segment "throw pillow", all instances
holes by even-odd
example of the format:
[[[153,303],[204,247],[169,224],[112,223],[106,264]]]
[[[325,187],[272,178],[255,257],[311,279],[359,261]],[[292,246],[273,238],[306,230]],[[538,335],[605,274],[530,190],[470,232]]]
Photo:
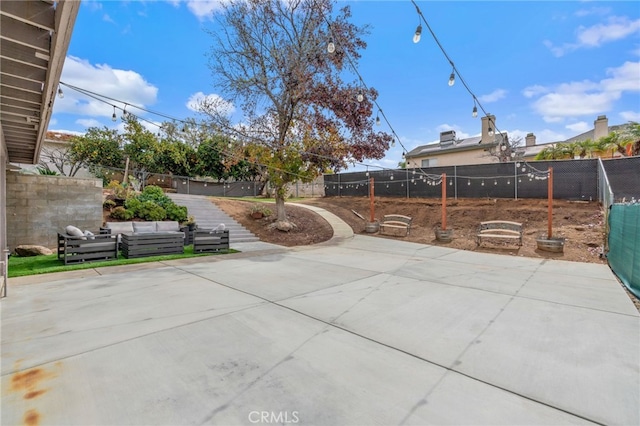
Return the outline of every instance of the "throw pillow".
[[[78,228],[74,226],[70,225],[65,228],[65,233],[71,236],[82,237],[84,236],[84,233]]]

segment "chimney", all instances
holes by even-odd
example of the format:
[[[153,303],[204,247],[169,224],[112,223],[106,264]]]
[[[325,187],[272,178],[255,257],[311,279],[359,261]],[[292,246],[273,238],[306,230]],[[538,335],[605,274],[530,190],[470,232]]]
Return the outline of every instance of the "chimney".
[[[493,143],[495,140],[496,125],[495,116],[490,114],[482,117],[481,140],[481,144],[486,144]],[[494,133],[490,137],[489,132],[490,128]]]
[[[456,137],[456,133],[455,130],[448,130],[450,131],[445,131],[440,133],[440,146],[442,147],[446,147],[455,144]]]
[[[606,136],[609,134],[608,121],[606,115],[602,115],[597,117],[597,118],[594,122],[594,135],[593,140],[596,141],[601,138]]]
[[[532,133],[528,133],[525,138],[526,144],[527,147],[534,146],[536,143],[536,136]]]

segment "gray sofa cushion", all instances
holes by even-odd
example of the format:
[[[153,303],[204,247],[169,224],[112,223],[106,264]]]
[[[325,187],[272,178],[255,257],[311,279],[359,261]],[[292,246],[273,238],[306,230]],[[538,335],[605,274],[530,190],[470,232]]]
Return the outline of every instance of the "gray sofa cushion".
[[[174,231],[176,232],[180,230],[179,223],[176,221],[157,221],[159,222],[155,222],[156,226],[156,231],[161,232],[165,232]]]
[[[151,233],[156,232],[156,228],[155,223],[151,222],[133,222],[133,231],[136,233]]]
[[[105,227],[111,230],[111,234],[129,233],[133,233],[134,231],[132,222],[107,222]]]

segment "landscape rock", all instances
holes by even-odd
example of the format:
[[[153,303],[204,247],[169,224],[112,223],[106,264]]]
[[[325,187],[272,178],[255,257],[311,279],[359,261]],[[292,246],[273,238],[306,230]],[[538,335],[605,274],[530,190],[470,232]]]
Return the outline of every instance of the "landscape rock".
[[[53,254],[53,251],[45,247],[37,245],[20,245],[15,248],[15,251],[18,256],[25,257],[43,255],[49,255]]]

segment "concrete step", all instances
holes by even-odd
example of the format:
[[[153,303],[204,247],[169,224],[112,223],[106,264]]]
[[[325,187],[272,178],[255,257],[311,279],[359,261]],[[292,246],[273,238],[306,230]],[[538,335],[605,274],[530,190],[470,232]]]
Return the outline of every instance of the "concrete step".
[[[182,194],[169,193],[168,196],[177,204],[187,207],[189,215],[194,217],[198,228],[203,229],[212,229],[223,223],[229,231],[229,235],[230,243],[249,242],[256,242],[260,239],[220,209],[205,196]]]

